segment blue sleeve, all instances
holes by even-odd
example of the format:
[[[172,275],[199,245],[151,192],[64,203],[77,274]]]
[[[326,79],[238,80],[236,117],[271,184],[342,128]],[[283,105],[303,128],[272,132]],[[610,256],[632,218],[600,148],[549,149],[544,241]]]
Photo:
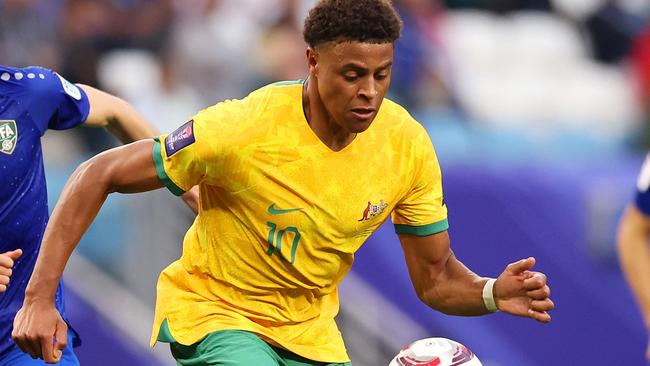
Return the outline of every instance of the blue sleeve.
[[[90,111],[90,107],[87,95],[82,89],[66,80],[55,72],[41,67],[30,67],[22,70],[24,76],[21,80],[24,85],[30,113],[43,132],[47,129],[62,130],[72,128],[85,122]]]
[[[635,203],[638,209],[647,216],[650,216],[650,155],[649,153],[641,169],[637,182],[637,188],[635,200]]]
[[[650,216],[650,193],[647,191],[643,192],[637,191],[635,202],[638,209],[642,212],[647,216]]]

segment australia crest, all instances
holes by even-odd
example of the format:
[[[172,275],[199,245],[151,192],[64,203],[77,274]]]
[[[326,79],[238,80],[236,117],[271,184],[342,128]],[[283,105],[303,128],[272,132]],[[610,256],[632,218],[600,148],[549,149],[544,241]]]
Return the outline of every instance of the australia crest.
[[[380,215],[389,205],[382,199],[378,204],[374,204],[369,201],[361,217],[358,221],[366,221]]]
[[[0,120],[0,152],[7,154],[12,154],[15,148],[17,141],[17,136],[18,132],[16,122],[13,120]]]

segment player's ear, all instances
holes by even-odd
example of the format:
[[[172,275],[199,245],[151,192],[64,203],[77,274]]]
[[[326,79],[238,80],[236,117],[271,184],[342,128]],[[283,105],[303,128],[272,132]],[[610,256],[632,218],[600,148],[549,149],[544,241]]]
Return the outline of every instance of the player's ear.
[[[307,61],[310,74],[316,74],[318,63],[318,56],[315,50],[311,47],[307,47],[306,52]]]

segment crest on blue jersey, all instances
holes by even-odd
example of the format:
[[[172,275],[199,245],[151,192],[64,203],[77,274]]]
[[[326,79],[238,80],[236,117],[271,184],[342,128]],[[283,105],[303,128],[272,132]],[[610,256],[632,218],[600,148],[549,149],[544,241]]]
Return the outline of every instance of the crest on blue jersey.
[[[195,139],[193,132],[193,120],[190,120],[168,135],[165,139],[166,155],[170,157],[177,152],[186,147],[194,143]]]
[[[18,133],[16,122],[13,120],[0,120],[0,152],[11,155],[15,149],[17,141],[17,137]]]

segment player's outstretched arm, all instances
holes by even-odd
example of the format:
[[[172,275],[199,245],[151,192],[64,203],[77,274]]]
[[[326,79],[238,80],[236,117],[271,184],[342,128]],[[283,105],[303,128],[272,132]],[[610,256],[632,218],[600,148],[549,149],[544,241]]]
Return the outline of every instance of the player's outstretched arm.
[[[650,236],[650,217],[644,215],[635,205],[631,204],[625,211],[619,225],[618,234],[618,254],[621,267],[638,303],[645,321],[646,327],[650,330],[650,285],[647,280],[650,276],[650,248],[648,244],[648,239]],[[646,351],[646,356],[650,361],[650,341]]]
[[[450,247],[450,242],[447,230],[433,235],[425,236],[399,235],[411,279],[419,298],[429,306],[446,314],[470,316],[490,313],[483,299],[483,288],[489,280],[475,274],[456,258]],[[527,316],[542,322],[551,321],[548,312],[555,307],[550,299],[550,290],[546,283],[546,276],[540,273],[530,271],[534,263],[534,259],[530,258],[509,265],[494,283],[493,293],[497,308],[501,311],[520,316]]]
[[[127,102],[117,97],[102,91],[86,85],[78,84],[86,93],[88,97],[90,106],[90,111],[83,126],[105,128],[123,143],[130,143],[135,141],[152,137],[159,134],[156,128],[143,116],[138,112]],[[198,187],[194,187],[181,196],[184,202],[196,213],[198,213]]]
[[[16,249],[16,250],[0,253],[0,293],[6,291],[8,285],[12,274],[12,270],[14,263],[22,254],[22,249]]]
[[[127,102],[117,97],[102,91],[86,85],[78,84],[78,86],[84,90],[88,97],[90,108],[89,114],[84,123],[85,127],[98,127],[105,128],[123,143],[130,143],[139,140],[153,137],[159,134],[156,128],[143,116],[138,112]]]
[[[54,210],[46,229],[34,270],[26,289],[23,306],[18,312],[14,321],[13,339],[22,350],[35,358],[43,358],[47,363],[58,362],[67,340],[67,327],[54,305],[56,290],[66,264],[74,248],[95,217],[109,193],[115,192],[130,193],[148,191],[164,186],[158,178],[152,156],[154,140],[144,140],[109,150],[98,155],[80,165],[68,180]]]
[[[447,314],[456,315],[480,315],[488,313],[483,303],[481,295],[482,288],[487,280],[479,277],[458,261],[450,247],[450,242],[447,230],[439,233],[427,236],[399,235],[411,280],[418,296],[423,302],[432,308]]]

